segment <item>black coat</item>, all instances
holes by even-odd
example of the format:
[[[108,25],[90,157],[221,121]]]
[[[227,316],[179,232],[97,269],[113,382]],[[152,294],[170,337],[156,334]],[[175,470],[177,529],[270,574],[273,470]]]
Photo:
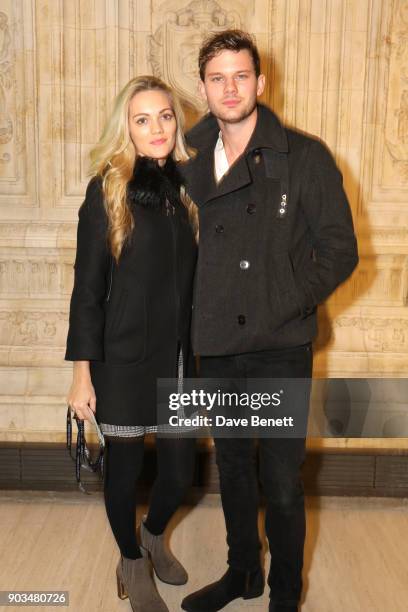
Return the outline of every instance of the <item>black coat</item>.
[[[274,113],[262,105],[258,105],[257,124],[246,150],[217,185],[214,174],[214,150],[219,130],[216,120],[210,113],[186,135],[189,142],[199,153],[184,169],[188,192],[199,207],[200,241],[195,287],[193,319],[193,347],[195,353],[203,355],[224,355],[300,345],[313,340],[317,331],[316,309],[352,272],[358,261],[357,247],[349,205],[342,186],[342,177],[327,149],[319,142],[282,126]]]
[[[183,347],[185,373],[192,374],[193,361],[190,346],[190,331],[192,284],[196,258],[196,246],[186,209],[179,199],[180,177],[172,160],[168,160],[162,171],[152,159],[140,158],[137,163],[133,180],[128,184],[128,199],[136,225],[130,239],[125,245],[117,265],[107,247],[107,217],[104,206],[100,179],[92,179],[88,186],[85,199],[79,211],[74,287],[71,299],[68,337],[65,360],[89,360],[92,380],[96,395],[96,415],[99,422],[121,425],[152,425],[156,423],[156,378],[173,378],[177,376],[177,350],[179,341]],[[166,197],[172,206],[165,206]]]

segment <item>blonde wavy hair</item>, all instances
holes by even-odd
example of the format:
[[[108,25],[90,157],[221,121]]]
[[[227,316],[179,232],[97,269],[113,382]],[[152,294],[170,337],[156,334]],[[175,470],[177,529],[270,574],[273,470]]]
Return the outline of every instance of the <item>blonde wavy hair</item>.
[[[184,114],[179,99],[175,93],[168,85],[158,78],[150,76],[139,76],[130,80],[116,97],[113,110],[105,125],[102,135],[98,143],[90,152],[91,163],[90,175],[102,177],[102,187],[104,195],[104,204],[108,219],[108,243],[113,257],[118,262],[125,240],[130,236],[134,228],[135,222],[127,201],[127,184],[131,180],[137,155],[135,147],[130,136],[128,115],[130,102],[137,93],[152,90],[161,91],[167,94],[172,109],[175,115],[177,125],[176,132],[175,146],[171,155],[176,162],[184,162],[194,155],[194,151],[188,148],[183,135],[184,121]],[[186,206],[196,239],[198,241],[198,217],[197,208],[182,187],[180,196],[183,203]]]

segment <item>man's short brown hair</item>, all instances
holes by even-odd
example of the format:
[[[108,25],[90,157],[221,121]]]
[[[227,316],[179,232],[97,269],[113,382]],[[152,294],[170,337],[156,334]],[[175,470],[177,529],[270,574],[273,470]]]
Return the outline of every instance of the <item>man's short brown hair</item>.
[[[201,80],[204,81],[205,75],[205,70],[207,63],[224,50],[228,50],[236,52],[246,49],[249,51],[253,61],[256,77],[260,76],[260,60],[259,53],[253,38],[249,33],[238,29],[229,29],[209,36],[203,43],[199,52],[199,72]]]

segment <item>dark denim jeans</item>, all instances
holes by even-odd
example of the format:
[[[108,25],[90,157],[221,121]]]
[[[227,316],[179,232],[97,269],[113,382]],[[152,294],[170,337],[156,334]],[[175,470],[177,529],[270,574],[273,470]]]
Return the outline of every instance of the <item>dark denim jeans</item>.
[[[300,472],[305,456],[305,438],[260,438],[258,442],[259,452],[259,474],[266,500],[266,529],[271,555],[271,564],[268,579],[271,601],[281,604],[296,605],[300,599],[302,588],[302,574],[305,533],[305,515],[303,487]],[[215,438],[216,458],[219,471],[222,503],[226,522],[229,566],[242,570],[250,570],[258,566],[260,545],[257,522],[258,514],[258,489],[255,440],[246,438]],[[296,347],[229,356],[201,358],[200,376],[206,378],[311,378],[313,357],[311,344]],[[309,407],[308,393],[301,408],[308,413]]]

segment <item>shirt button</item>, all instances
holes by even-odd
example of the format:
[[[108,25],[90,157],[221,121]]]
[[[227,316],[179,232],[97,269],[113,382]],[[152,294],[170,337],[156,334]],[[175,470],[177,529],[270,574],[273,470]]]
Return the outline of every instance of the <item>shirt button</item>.
[[[246,209],[247,213],[250,214],[254,214],[256,211],[256,205],[254,204],[249,204]]]
[[[246,260],[241,260],[239,265],[242,270],[247,270],[250,266],[250,262]]]
[[[216,232],[219,233],[223,233],[224,231],[224,226],[222,225],[216,225],[215,228]]]
[[[253,157],[256,164],[259,164],[261,160],[261,151],[260,149],[257,149],[253,150]]]
[[[246,317],[245,316],[241,314],[242,315],[238,315],[238,321],[239,325],[245,325],[246,321]]]

